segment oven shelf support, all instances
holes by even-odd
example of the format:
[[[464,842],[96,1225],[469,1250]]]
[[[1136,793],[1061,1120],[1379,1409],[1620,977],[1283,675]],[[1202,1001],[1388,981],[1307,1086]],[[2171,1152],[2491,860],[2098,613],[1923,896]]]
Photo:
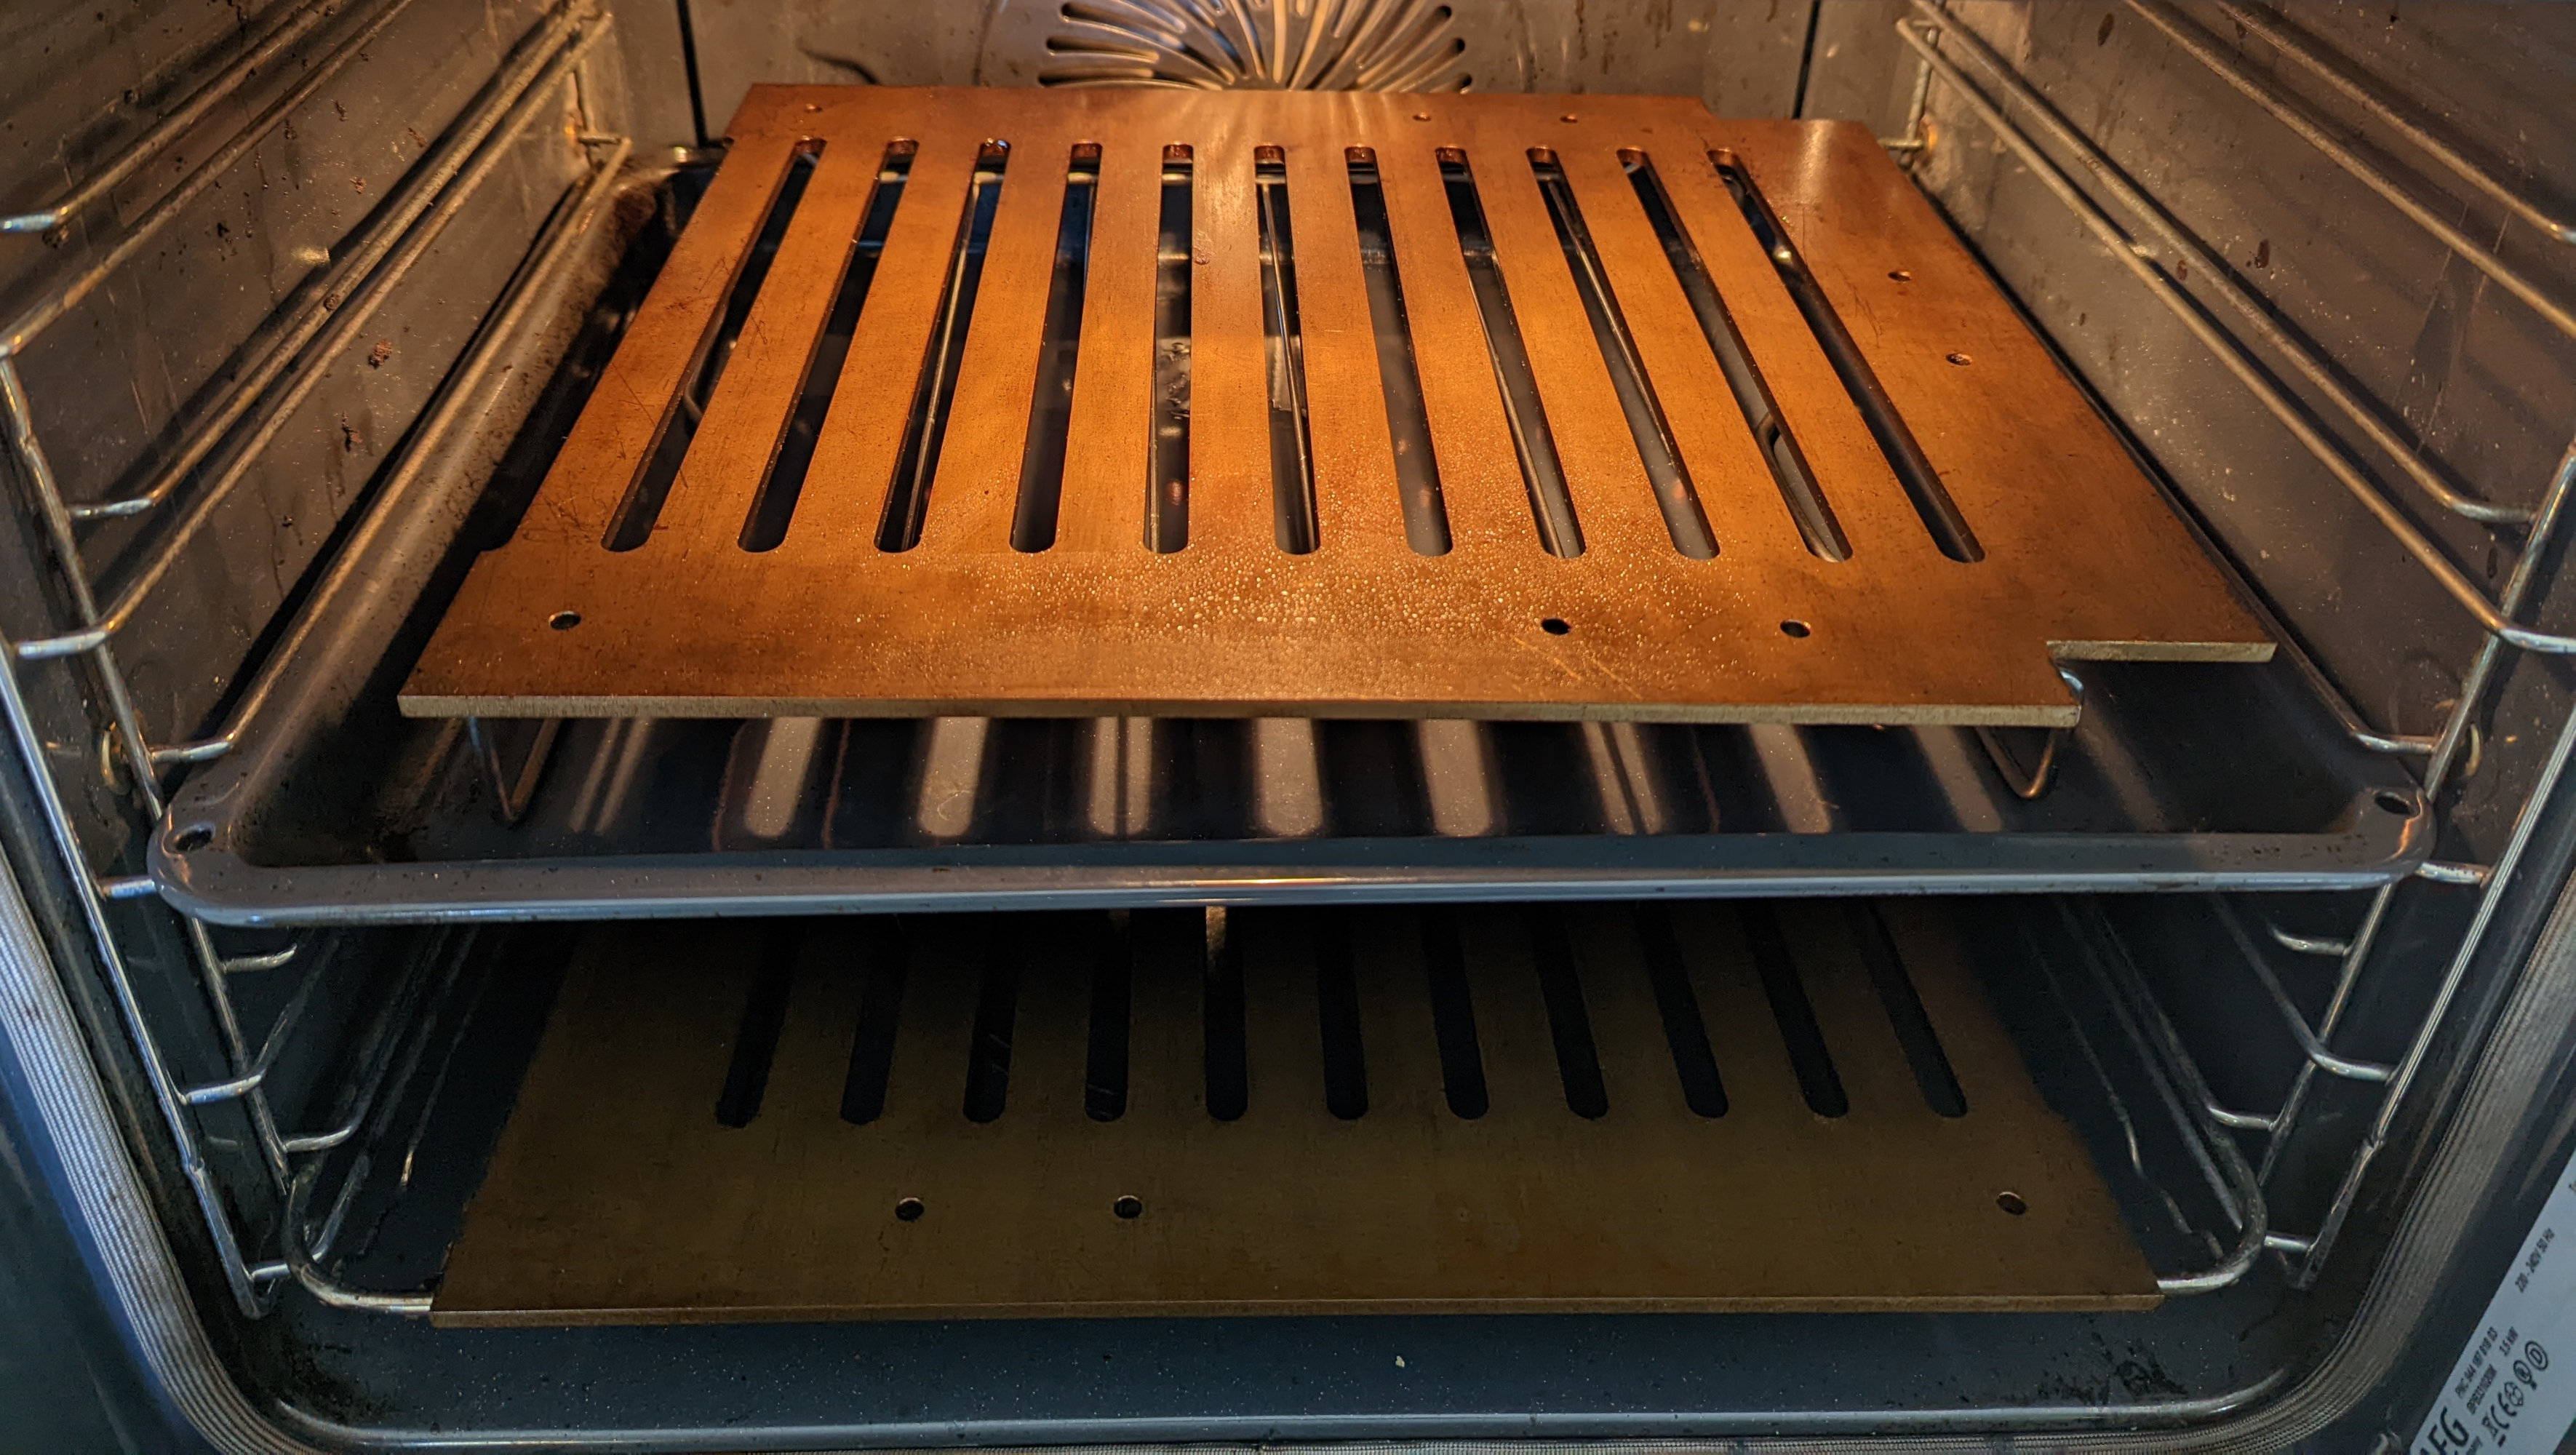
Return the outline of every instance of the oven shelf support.
[[[2034,801],[2044,796],[2053,782],[2063,748],[2078,730],[2073,726],[2045,729],[2044,744],[2035,763],[2025,769],[2004,741],[1998,729],[1978,725],[1974,734],[2008,789],[2023,801]],[[2057,671],[2073,695],[2079,715],[2085,703],[2085,683],[2072,671],[2062,666]]]
[[[2576,440],[2570,444],[2530,509],[2478,500],[2458,491],[2310,349],[2289,337],[2219,261],[1992,49],[1929,0],[1913,0],[1918,16],[1895,24],[1901,40],[2135,278],[2154,294],[2440,586],[2475,617],[2485,634],[2440,732],[2426,736],[2379,733],[2303,652],[2292,652],[2358,744],[2422,760],[2422,799],[2429,806],[2479,762],[2479,716],[2509,652],[2576,653],[2576,636],[2540,631],[2522,622],[2576,486]],[[2354,1061],[2330,1050],[2402,884],[2380,887],[2349,938],[2272,935],[2285,949],[2337,959],[2337,972],[2325,1010],[2313,1023],[2295,1008],[2230,911],[2221,909],[2304,1057],[2278,1112],[2268,1116],[2206,1108],[2223,1126],[2260,1133],[2267,1143],[2256,1174],[2267,1183],[2321,1073],[2382,1085],[2378,1116],[2355,1151],[2315,1236],[2267,1235],[2302,1284],[2316,1277],[2483,938],[2544,800],[2561,775],[2576,722],[2572,719],[2496,864],[2429,861],[2413,876],[2430,884],[2479,891],[2479,907],[2404,1055],[2394,1064]],[[2198,278],[2245,319],[2254,336],[2346,417],[2436,505],[2466,520],[2521,536],[2514,567],[2492,599],[2367,476],[2344,446],[2319,430],[2247,345],[2215,323],[2176,277],[2184,264],[2199,264]],[[2576,338],[2576,313],[2410,196],[2376,165],[2326,132],[2304,109],[2218,51],[2159,0],[2128,0],[2159,32],[2562,332]],[[2576,242],[2576,230],[2528,201],[2268,19],[2242,5],[2222,4],[2226,13],[2523,221],[2560,242]],[[2144,235],[2123,224],[2075,182],[1995,97],[2000,95],[2127,211]]]
[[[0,333],[0,350],[14,355],[141,252],[194,201],[285,122],[301,104],[360,55],[368,44],[412,4],[414,0],[386,0],[353,32],[300,74],[298,78],[132,225],[107,253],[20,311]],[[147,155],[134,158],[135,167],[150,159]]]
[[[2491,634],[2525,650],[2555,654],[2576,653],[2576,636],[2538,631],[2515,620],[2520,603],[2509,589],[2494,601],[2372,482],[2342,446],[2318,428],[2247,347],[2212,321],[2160,262],[2159,249],[2140,241],[2091,198],[1956,64],[1928,42],[1934,27],[1902,20],[1897,32],[2114,257],[2164,304],[2433,578]],[[2056,117],[2040,95],[1970,33],[1959,29],[1960,53],[1974,59],[1985,74],[2180,256],[2176,265],[2198,261],[2211,286],[2248,318],[2253,331],[2344,412],[2443,507],[2482,524],[2517,524],[2527,527],[2521,565],[2544,553],[2564,508],[2571,473],[2562,467],[2536,507],[2527,511],[2468,499],[2454,491],[2365,404],[2334,379],[2326,363],[2270,322],[2258,301],[2228,279],[2224,268],[2129,182],[2106,155]]]
[[[194,431],[142,495],[129,498],[147,508],[161,504],[248,414],[255,400],[263,405],[244,442],[190,494],[178,522],[152,546],[109,602],[83,601],[84,622],[74,633],[20,643],[19,652],[36,657],[82,652],[95,658],[132,621],[226,499],[336,359],[362,336],[371,317],[508,155],[509,144],[543,113],[552,84],[567,74],[605,27],[581,28],[558,16],[550,47],[541,45],[516,65],[504,92],[511,100],[506,110],[471,118],[412,198],[412,225],[398,236],[372,239],[353,263],[382,247],[382,266],[356,280],[350,297],[328,294],[302,316],[226,404]],[[8,407],[21,460],[49,497],[48,518],[58,517],[56,552],[78,557],[73,508],[66,504],[32,429],[30,412],[14,361],[20,343],[13,342],[0,363],[0,396]],[[274,400],[258,400],[260,386],[286,375],[309,341],[316,348]],[[154,755],[139,742],[121,742],[130,763],[149,763]]]
[[[0,233],[41,233],[49,243],[61,243],[65,226],[159,156],[285,52],[338,10],[326,0],[307,0],[284,15],[253,44],[58,201],[41,209],[0,217]],[[338,50],[307,73],[298,91],[298,100],[346,62]]]
[[[2311,72],[2464,181],[2503,205],[2536,229],[2562,243],[2576,245],[2576,223],[2544,210],[2411,118],[2349,72],[2308,48],[2269,12],[2229,0],[2220,0],[2216,8],[2234,23],[2262,36],[2275,50]],[[2277,103],[2254,94],[2251,99],[2271,111]]]
[[[2063,983],[2057,959],[2023,926],[2033,959],[2125,1134],[2132,1173],[2165,1206],[2178,1232],[2206,1243],[2216,1255],[2208,1267],[2158,1276],[2159,1289],[2170,1297],[2212,1292],[2238,1283],[2258,1261],[2271,1234],[2263,1180],[2231,1134],[2235,1114],[2223,1111],[2193,1058],[2119,942],[2072,904],[2059,900],[2056,914],[2094,988],[2222,1212],[2235,1226],[2234,1242],[2222,1245],[2214,1235],[2194,1228],[2169,1190],[2144,1165],[2135,1122]]]
[[[71,807],[50,767],[22,670],[49,661],[80,660],[109,721],[107,739],[128,770],[122,782],[144,833],[160,832],[167,805],[161,771],[218,758],[237,741],[237,727],[204,741],[152,746],[113,643],[191,538],[320,374],[531,124],[609,22],[578,3],[558,7],[507,66],[492,93],[451,129],[405,206],[371,234],[309,315],[290,324],[253,382],[191,433],[160,491],[80,512],[67,503],[35,427],[17,356],[36,336],[89,295],[412,3],[388,0],[141,219],[105,255],[22,311],[0,335],[0,409],[20,476],[76,621],[69,629],[0,645],[0,711],[29,773],[52,846],[72,884],[111,993],[235,1301],[245,1317],[262,1317],[290,1277],[334,1303],[331,1281],[312,1270],[299,1217],[326,1154],[352,1141],[398,1066],[419,1061],[418,1037],[389,1036],[354,1076],[349,1108],[337,1124],[314,1132],[282,1132],[267,1102],[267,1082],[327,966],[300,941],[256,953],[224,954],[203,922],[178,916],[194,974],[230,1066],[216,1081],[184,1083],[149,1020],[107,906],[153,895],[150,877],[95,872]],[[451,426],[507,341],[521,332],[578,238],[597,220],[631,148],[585,128],[575,144],[588,148],[589,177],[572,188],[429,412]],[[81,552],[75,520],[135,514],[157,505],[258,403],[251,441],[211,487],[190,498],[190,515],[104,610]],[[0,220],[0,231],[50,232],[149,160],[167,141],[239,89],[259,63],[308,34],[333,8],[314,4],[294,13],[123,155],[45,213]],[[283,1206],[280,1257],[252,1260],[197,1121],[200,1111],[231,1102],[244,1108],[258,1159]],[[283,968],[306,956],[305,974],[254,1049],[245,1035],[229,981],[235,975]],[[298,363],[305,369],[274,402],[258,398],[264,386]],[[305,347],[325,330],[332,332],[318,358]]]
[[[2488,248],[2431,209],[2354,148],[2341,141],[2284,92],[2255,78],[2240,64],[2206,42],[2162,0],[2129,0],[2129,6],[2190,56],[2314,148],[2568,336],[2576,339],[2576,313]],[[2576,243],[2576,232],[2536,207],[2402,117],[2351,79],[2289,41],[2277,26],[2263,27],[2266,40],[2370,110],[2375,117],[2418,144],[2457,175],[2499,201],[2558,243]],[[2251,31],[2261,23],[2241,4],[2222,7]]]

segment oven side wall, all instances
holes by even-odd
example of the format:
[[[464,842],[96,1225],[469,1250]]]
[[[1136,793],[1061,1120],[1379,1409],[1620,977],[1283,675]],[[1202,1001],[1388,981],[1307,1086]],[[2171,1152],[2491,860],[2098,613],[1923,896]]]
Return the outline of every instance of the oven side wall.
[[[2527,496],[2572,412],[2567,356],[2363,198],[2334,197],[2331,224],[2302,233],[2331,263],[2311,264],[2287,238],[2300,202],[2269,199],[2284,174],[2338,188],[2296,144],[2263,132],[2238,99],[2170,56],[2125,8],[1976,4],[1953,17],[1996,48],[2236,258],[2263,257],[2265,298],[2356,368],[2473,484]],[[2362,708],[2392,730],[2427,730],[2475,637],[2349,516],[2349,504],[2220,378],[2152,302],[2132,297],[2062,210],[1983,137],[1976,118],[1936,87],[1925,184],[2250,576],[2271,591]],[[0,915],[12,1030],[30,1030],[0,1082],[26,1133],[26,1187],[65,1201],[72,1226],[12,1225],[0,1185],[0,1243],[16,1266],[86,1269],[49,1285],[78,1346],[103,1409],[130,1411],[150,1369],[151,1411],[183,1407],[199,1429],[242,1448],[267,1440],[232,1386],[216,1341],[184,1308],[193,1244],[152,1234],[139,1209],[183,1220],[149,1116],[114,1101],[126,1066],[80,965]],[[2389,1372],[2439,1340],[2500,1240],[2513,1209],[2512,1170],[2554,1132],[2532,1081],[2568,1011],[2566,933],[2529,961],[2555,881],[2520,885],[2499,950],[2478,966],[2420,1099],[2468,1110],[2458,1136],[2437,1118],[2411,1124],[2372,1189],[2385,1216],[2357,1232],[2335,1294],[2376,1312],[2303,1384],[2257,1415],[2274,1434],[2305,1430],[2383,1389],[2384,1409],[2352,1415],[2400,1428],[2412,1380]],[[1912,66],[1891,28],[1910,8],[1847,0],[1765,6],[1467,6],[1509,38],[1528,89],[1694,90],[1735,114],[1854,114],[1896,136],[1908,121]],[[642,0],[620,7],[613,66],[596,76],[593,119],[657,148],[687,147],[731,112],[726,88],[758,78],[969,82],[1007,5],[953,19],[859,3],[761,10],[744,0]],[[2431,95],[2487,87],[2462,125],[2555,196],[2576,193],[2575,161],[2548,148],[2562,127],[2513,128],[2514,107],[2569,107],[2558,15],[2520,11],[2545,44],[2504,44],[2505,7],[2460,6],[2381,37],[2377,17],[2349,6],[2311,24]],[[223,38],[203,30],[198,6],[136,7],[130,25],[67,58],[42,36],[83,34],[73,7],[28,22],[0,77],[14,115],[77,146],[0,158],[0,186],[34,199],[135,129],[94,98],[159,85]],[[2486,733],[2491,756],[2455,795],[2444,858],[2493,862],[2576,694],[2554,666],[2526,663],[2511,674]],[[2423,1001],[2394,995],[2356,1025],[2359,1042],[2400,1043]],[[453,272],[414,279],[422,298],[490,282],[458,258]],[[494,5],[437,12],[508,31],[535,11]],[[400,439],[417,397],[370,420],[364,438]],[[153,1448],[163,1434],[142,1415],[111,1438]],[[2424,942],[2464,911],[2448,902],[2425,909]],[[172,626],[167,654],[191,662],[194,625]],[[541,157],[529,162],[529,196],[563,176]],[[21,239],[0,257],[0,279],[38,252]],[[60,892],[40,872],[18,865],[33,897]],[[2439,1303],[2422,1339],[2410,1339],[2417,1310]],[[507,34],[463,55],[489,65]],[[2193,135],[2170,135],[2173,116],[2195,117]],[[180,267],[171,288],[209,286]],[[2576,620],[2560,602],[2543,626]],[[43,850],[22,832],[12,855]],[[97,853],[120,852],[102,825]]]

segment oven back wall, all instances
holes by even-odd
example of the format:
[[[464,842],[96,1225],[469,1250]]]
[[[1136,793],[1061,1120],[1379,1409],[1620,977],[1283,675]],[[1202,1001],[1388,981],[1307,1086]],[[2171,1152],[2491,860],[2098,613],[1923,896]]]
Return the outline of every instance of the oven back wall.
[[[709,135],[720,135],[751,85],[760,82],[872,83],[894,85],[1024,85],[1101,72],[1103,50],[1151,55],[1141,68],[1170,83],[1276,86],[1343,85],[1355,73],[1364,89],[1700,95],[1720,116],[1793,116],[1818,0],[1455,0],[1445,5],[1389,0],[1293,9],[1338,13],[1346,35],[1392,34],[1395,39],[1340,56],[1304,44],[1304,22],[1291,16],[1288,45],[1244,50],[1202,34],[1188,44],[1172,44],[1168,36],[1197,31],[1188,0],[1136,0],[1128,27],[1068,19],[1061,0],[1000,0],[932,6],[897,0],[661,0],[682,5],[688,15],[704,122]],[[1244,9],[1267,18],[1275,6],[1256,0]],[[1159,40],[1147,17],[1170,21]],[[1348,59],[1352,72],[1335,75],[1334,59]]]

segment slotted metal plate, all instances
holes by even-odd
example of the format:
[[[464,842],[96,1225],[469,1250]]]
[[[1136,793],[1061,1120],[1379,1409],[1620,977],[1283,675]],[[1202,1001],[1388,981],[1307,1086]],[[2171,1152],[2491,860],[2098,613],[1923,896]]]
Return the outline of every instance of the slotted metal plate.
[[[1694,101],[1659,98],[760,87],[736,119],[731,152],[512,541],[478,562],[401,696],[415,715],[1299,715],[2067,724],[2077,710],[2051,659],[2262,659],[2271,647],[2166,503],[1866,130],[1842,123],[1718,122]]]
[[[1134,914],[830,920],[774,926],[759,957],[725,924],[602,929],[572,970],[437,1293],[432,1318],[449,1325],[806,1318],[1357,1312],[2144,1308],[2158,1301],[2153,1277],[2071,1129],[2045,1107],[1937,916],[1921,902],[1827,904]]]

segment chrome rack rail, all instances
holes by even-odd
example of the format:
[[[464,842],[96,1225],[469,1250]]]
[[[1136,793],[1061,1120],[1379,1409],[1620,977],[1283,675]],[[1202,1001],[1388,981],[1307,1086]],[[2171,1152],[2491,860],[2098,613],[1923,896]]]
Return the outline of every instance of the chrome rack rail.
[[[2435,812],[2443,789],[2478,766],[2478,720],[2509,651],[2576,654],[2576,636],[2539,631],[2523,622],[2576,483],[2576,441],[2572,441],[2532,508],[2484,501],[2455,486],[2396,431],[2383,407],[2352,392],[2329,362],[2277,325],[2266,307],[2197,239],[1995,51],[1931,0],[1913,0],[1917,13],[1894,28],[1921,63],[1908,132],[1890,147],[1917,156],[1927,144],[1923,119],[1935,79],[1945,85],[2141,284],[2145,285],[2431,577],[2478,621],[2485,635],[2440,732],[2424,737],[2375,730],[2325,672],[2282,634],[2302,670],[2319,687],[2355,742],[2379,752],[2421,759],[2422,801]],[[2272,941],[2293,953],[2333,958],[2338,968],[2325,1010],[2312,1024],[2289,999],[2258,945],[2226,904],[2218,907],[2242,956],[2277,1007],[2304,1060],[2277,1111],[2257,1114],[2206,1102],[2202,1109],[2220,1125],[2264,1138],[2256,1180],[2268,1187],[2319,1074],[2382,1086],[2377,1112],[2315,1234],[2265,1233],[2302,1285],[2316,1277],[2483,941],[2545,803],[2576,746],[2576,719],[2571,719],[2517,819],[2506,851],[2494,865],[2424,863],[2415,879],[2481,891],[2473,919],[2405,1052],[2394,1064],[2349,1059],[2332,1049],[2403,881],[2377,889],[2349,938],[2304,937],[2266,926]],[[2161,0],[2127,0],[2157,31],[2568,337],[2576,337],[2576,312],[2435,213],[2296,102],[2209,41]],[[2204,291],[2237,313],[2266,351],[2306,382],[2440,509],[2488,529],[2518,529],[2521,549],[2504,585],[2492,598],[2372,482],[2343,444],[2318,428],[2255,352],[2201,309]],[[2514,216],[2558,242],[2576,244],[2576,228],[2531,203],[2266,15],[2245,5],[2221,3],[2220,10]],[[2125,224],[2073,179],[2033,132],[2080,168],[2131,220]]]
[[[301,73],[288,88],[124,230],[124,234],[106,254],[0,329],[0,352],[14,356],[46,328],[79,303],[142,250],[173,220],[291,115],[310,96],[360,55],[368,43],[401,15],[414,0],[385,0],[359,27]],[[130,173],[149,159],[148,155],[112,162],[101,175]],[[160,143],[158,130],[140,140],[135,151]],[[249,79],[246,73],[240,79],[209,84],[237,88]],[[229,69],[248,72],[246,56]]]
[[[215,76],[158,119],[144,134],[119,151],[110,161],[48,207],[0,217],[0,232],[44,234],[50,244],[65,241],[65,225],[153,161],[273,61],[338,11],[328,0],[303,0]],[[306,73],[289,106],[334,74],[356,51],[355,45],[344,45]],[[386,6],[380,20],[389,20],[411,0],[396,0]],[[219,175],[222,153],[193,175]]]
[[[398,198],[312,291],[315,301],[263,328],[259,357],[217,403],[183,420],[181,440],[142,490],[98,506],[69,505],[38,437],[17,360],[26,347],[107,280],[413,2],[385,0],[132,225],[101,256],[27,306],[0,331],[0,405],[19,478],[76,618],[66,629],[14,642],[0,640],[0,710],[37,794],[40,813],[76,895],[111,991],[239,1309],[250,1318],[266,1313],[284,1279],[294,1277],[326,1302],[409,1310],[414,1301],[341,1289],[316,1268],[300,1218],[328,1154],[351,1141],[405,1054],[399,1033],[359,1057],[350,1109],[334,1126],[306,1134],[282,1131],[269,1104],[267,1081],[326,965],[308,941],[254,954],[225,954],[204,922],[177,916],[229,1073],[205,1084],[184,1083],[148,1020],[107,906],[152,894],[149,877],[106,875],[92,868],[22,676],[37,663],[79,660],[98,692],[83,695],[116,777],[142,835],[157,833],[166,808],[165,770],[222,756],[238,739],[233,729],[197,742],[152,743],[113,643],[318,380],[529,129],[549,112],[552,98],[576,67],[611,22],[581,0],[567,0],[521,42],[483,93],[405,180]],[[600,218],[630,149],[627,140],[590,131],[578,134],[590,172],[561,200],[474,339],[429,404],[395,473],[482,412],[503,375],[495,361],[560,303],[560,284],[580,242]],[[60,236],[59,229],[245,85],[257,71],[337,11],[320,2],[298,8],[126,150],[50,209],[0,220],[0,231]],[[246,1249],[197,1120],[202,1112],[232,1102],[244,1108],[262,1172],[284,1209],[277,1256],[253,1260]],[[148,512],[176,499],[183,514],[109,603],[101,603],[80,545],[79,522]],[[304,977],[255,1043],[243,1025],[231,983],[238,976],[281,970],[302,960]],[[213,473],[194,473],[227,441],[233,450]]]
[[[2107,1012],[2221,1211],[2234,1225],[2234,1239],[2227,1243],[2193,1225],[2169,1190],[2146,1168],[2137,1123],[2066,989],[2055,960],[2024,918],[2019,933],[2109,1108],[2122,1129],[2132,1175],[2161,1202],[2177,1233],[2206,1241],[2213,1259],[2197,1271],[2158,1275],[2158,1289],[2170,1297],[2212,1291],[2233,1285],[2257,1262],[2267,1245],[2269,1216],[2261,1180],[2229,1133],[2201,1074],[2114,935],[2101,925],[2098,907],[2085,910],[2063,899],[2056,902],[2057,916],[2095,988],[2094,1002]]]

